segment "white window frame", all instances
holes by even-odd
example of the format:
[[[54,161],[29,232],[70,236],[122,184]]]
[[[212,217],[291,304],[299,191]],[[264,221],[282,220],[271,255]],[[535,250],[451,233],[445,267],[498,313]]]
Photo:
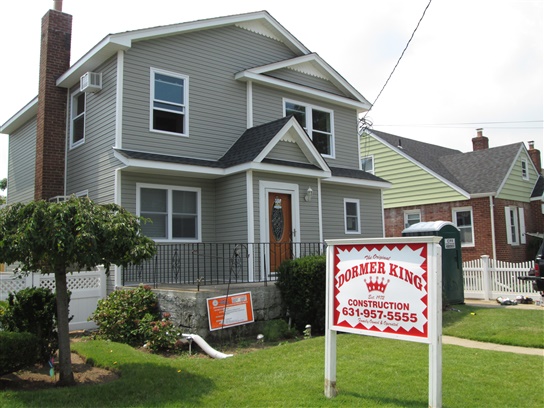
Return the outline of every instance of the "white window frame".
[[[85,143],[86,129],[87,94],[78,90],[78,91],[71,93],[70,104],[70,149],[75,148]],[[83,135],[81,139],[75,142],[74,141],[74,121],[83,118]],[[83,112],[76,115],[77,99],[80,95],[84,95],[84,104],[85,104]]]
[[[369,160],[371,163],[371,168],[367,172],[371,174],[374,174],[375,169],[374,162],[374,155],[368,155],[361,157],[360,163],[361,169],[361,170],[365,171],[363,164],[363,160]]]
[[[408,216],[411,215],[417,214],[419,217],[419,221],[417,222],[421,222],[421,211],[418,209],[415,209],[411,210],[405,210],[404,213],[404,227],[407,228],[410,226],[408,222]]]
[[[345,234],[360,234],[361,229],[360,226],[361,222],[360,213],[360,199],[344,198],[344,220]],[[348,203],[352,203],[356,204],[357,216],[356,214],[357,223],[356,221],[357,229],[358,230],[348,230],[348,222],[347,205]],[[354,217],[352,216],[350,215],[350,217]]]
[[[472,207],[468,206],[470,207],[460,207],[452,208],[452,221],[454,225],[456,225],[461,231],[462,227],[457,226],[457,218],[456,216],[457,212],[463,212],[468,211],[470,212],[471,224],[471,242],[467,243],[465,243],[461,242],[461,246],[464,247],[474,247],[475,245],[475,241],[474,232],[475,228],[474,223],[473,211]]]
[[[164,185],[144,183],[136,183],[136,212],[137,216],[141,216],[141,189],[144,188],[166,190],[167,192],[167,226],[168,236],[165,238],[157,238],[149,237],[156,242],[201,242],[202,232],[202,218],[201,195],[201,188],[182,186]],[[196,192],[197,220],[196,229],[197,227],[197,236],[194,238],[172,238],[172,203],[173,191],[181,191]]]
[[[189,77],[182,74],[156,68],[150,67],[150,83],[149,126],[149,131],[156,133],[168,134],[172,135],[188,137],[189,133]],[[183,114],[183,127],[184,133],[172,132],[158,129],[154,129],[153,124],[155,93],[155,75],[158,74],[169,76],[180,79],[184,81],[183,88],[183,104],[179,105],[183,107],[183,113],[172,111],[171,112],[178,114]],[[172,102],[164,101],[165,103],[174,105]],[[161,109],[168,112],[170,112],[167,109]]]
[[[518,208],[514,206],[505,206],[505,220],[506,228],[507,244],[514,246],[518,246],[520,243],[520,226],[518,217],[519,213]]]
[[[521,167],[522,179],[525,180],[529,180],[529,172],[528,161],[525,159],[521,159]]]
[[[312,134],[313,136],[312,119],[313,118],[312,111],[315,110],[325,112],[330,114],[330,154],[321,154],[322,157],[330,158],[335,159],[335,142],[334,119],[334,111],[323,107],[295,100],[284,98],[283,101],[283,116],[286,117],[286,104],[290,103],[302,106],[304,106],[306,111],[305,113],[306,121],[306,125],[302,127],[304,128],[311,139],[313,139]]]

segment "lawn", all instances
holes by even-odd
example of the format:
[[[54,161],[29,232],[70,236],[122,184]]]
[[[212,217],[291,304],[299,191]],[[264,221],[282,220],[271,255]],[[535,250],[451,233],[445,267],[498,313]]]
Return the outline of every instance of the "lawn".
[[[221,360],[184,355],[168,358],[139,351],[118,343],[91,340],[74,343],[72,348],[79,353],[92,359],[94,364],[120,371],[120,379],[106,384],[34,391],[0,391],[0,407],[177,407],[184,406],[239,407],[321,407],[348,406],[371,407],[428,407],[428,346],[423,344],[344,334],[338,335],[337,368],[337,387],[340,395],[330,400],[323,396],[324,370],[324,337],[318,337],[256,350],[248,353],[238,352],[232,358]],[[496,406],[533,407],[544,407],[544,394],[533,387],[536,380],[541,391],[540,379],[544,368],[544,357],[471,349],[449,345],[443,345],[443,407],[492,407]],[[463,328],[463,320],[472,319],[467,324],[470,328],[476,318],[481,318],[481,324],[493,326],[492,319],[478,308],[473,316],[469,310],[459,312],[450,320],[448,312],[444,314],[445,332],[454,326]],[[524,327],[529,315],[523,313],[516,317],[519,326]]]
[[[443,334],[473,340],[493,343],[538,348],[544,348],[544,310],[523,310],[521,305],[518,309],[500,307],[496,308],[471,306],[467,305],[455,305],[443,313]]]

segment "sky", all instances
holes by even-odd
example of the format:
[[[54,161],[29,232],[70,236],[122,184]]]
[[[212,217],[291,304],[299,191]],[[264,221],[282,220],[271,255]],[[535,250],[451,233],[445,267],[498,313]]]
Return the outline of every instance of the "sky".
[[[536,148],[543,152],[544,36],[543,22],[544,12],[543,0],[432,0],[418,28],[414,31],[430,0],[340,0],[328,4],[311,1],[212,0],[190,1],[170,0],[137,1],[129,0],[63,0],[63,11],[73,16],[72,41],[72,65],[107,35],[124,31],[256,11],[265,10],[311,51],[319,55],[375,106],[367,115],[374,129],[466,152],[471,151],[477,128],[482,128],[491,148],[513,143],[534,141]],[[53,0],[0,1],[0,124],[4,123],[37,95],[41,17],[53,6]],[[0,179],[7,177],[8,136],[0,133]],[[381,91],[413,33],[413,38],[385,88]]]

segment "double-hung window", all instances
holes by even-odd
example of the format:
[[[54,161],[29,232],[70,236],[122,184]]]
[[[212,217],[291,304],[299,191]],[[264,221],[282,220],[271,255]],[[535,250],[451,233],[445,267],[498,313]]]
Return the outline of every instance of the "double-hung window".
[[[459,208],[453,208],[452,213],[453,223],[460,229],[461,246],[475,246],[474,237],[473,219],[472,212],[472,207],[461,207]]]
[[[526,243],[526,236],[525,225],[524,208],[520,207],[509,206],[505,208],[505,218],[507,239],[507,243],[511,245],[517,245]]]
[[[142,223],[142,230],[145,235],[158,241],[185,241],[196,242],[201,240],[201,210],[200,200],[201,190],[197,188],[137,184],[137,214],[152,221]]]
[[[360,216],[359,199],[354,199],[344,198],[344,204],[345,234],[360,234]]]
[[[188,135],[188,116],[187,112],[188,88],[188,78],[182,75],[151,68],[151,73],[151,130],[182,135]]]
[[[73,148],[79,145],[84,143],[85,139],[85,121],[86,99],[86,94],[83,92],[77,92],[72,94],[71,101],[71,115],[70,120],[71,124],[70,129],[70,148]]]
[[[298,122],[306,131],[311,138],[314,145],[321,155],[328,157],[334,157],[334,143],[333,120],[333,111],[327,109],[292,101],[284,101],[284,106],[285,116],[293,115]]]

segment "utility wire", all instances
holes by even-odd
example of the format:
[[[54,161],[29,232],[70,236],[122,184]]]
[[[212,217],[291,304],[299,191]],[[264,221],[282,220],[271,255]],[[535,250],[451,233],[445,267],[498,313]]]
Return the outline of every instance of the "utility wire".
[[[388,83],[404,55],[420,24],[425,15],[426,12],[430,5],[433,0],[429,0],[429,2],[425,8],[422,15],[417,24],[412,34],[400,56],[392,71],[384,84],[382,88],[367,112],[366,111],[361,121],[363,123],[363,127],[367,127],[364,124],[366,123],[365,118],[376,103],[378,99],[381,95]]]

